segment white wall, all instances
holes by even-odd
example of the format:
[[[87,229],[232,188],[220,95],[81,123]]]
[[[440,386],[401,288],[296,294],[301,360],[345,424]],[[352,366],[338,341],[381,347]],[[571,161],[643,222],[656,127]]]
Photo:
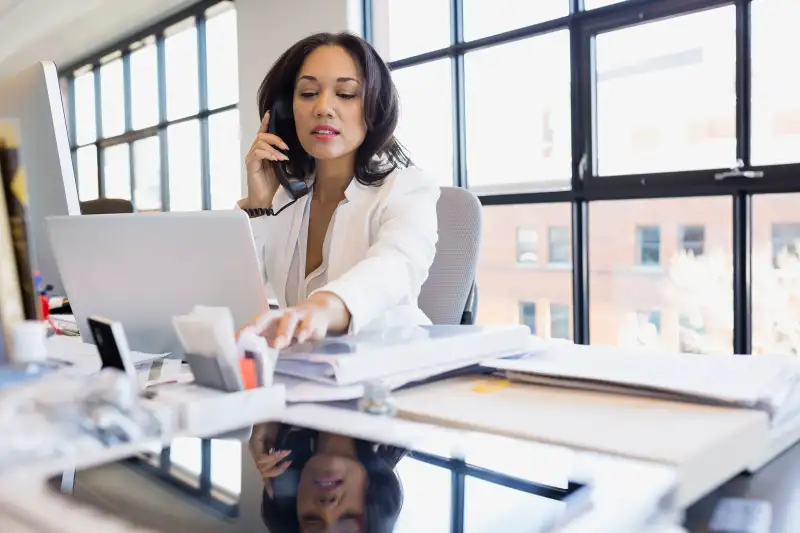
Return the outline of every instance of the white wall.
[[[272,65],[284,51],[299,40],[312,34],[323,31],[335,32],[344,31],[362,34],[361,0],[236,0],[238,28],[239,78],[239,101],[242,159],[241,173],[243,194],[247,194],[243,161],[260,123],[256,98],[259,85]]]

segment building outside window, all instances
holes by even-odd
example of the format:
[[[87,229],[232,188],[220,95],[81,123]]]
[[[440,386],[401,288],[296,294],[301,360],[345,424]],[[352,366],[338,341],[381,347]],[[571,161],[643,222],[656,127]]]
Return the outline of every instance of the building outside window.
[[[637,262],[639,265],[654,266],[660,265],[661,261],[660,244],[660,228],[657,226],[638,226],[636,229],[637,245]]]
[[[569,228],[564,226],[548,227],[548,262],[551,264],[568,264],[571,262],[570,251],[570,235]]]
[[[687,226],[681,226],[679,229],[679,248],[686,253],[691,254],[695,257],[699,257],[703,255],[705,250],[705,227],[700,225],[691,225]]]
[[[533,302],[520,302],[519,306],[520,318],[519,320],[521,324],[528,326],[532,334],[536,334],[536,304]]]

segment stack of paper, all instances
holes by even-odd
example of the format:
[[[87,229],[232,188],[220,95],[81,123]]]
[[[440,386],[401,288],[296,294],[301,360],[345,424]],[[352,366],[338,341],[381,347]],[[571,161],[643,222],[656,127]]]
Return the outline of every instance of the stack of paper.
[[[531,338],[528,328],[521,326],[415,326],[362,333],[355,336],[331,337],[321,340],[295,345],[281,351],[276,368],[277,373],[298,377],[323,383],[339,385],[351,385],[374,379],[382,379],[404,373],[414,372],[415,379],[422,379],[427,370],[431,376],[454,369],[468,366],[490,358],[529,353]]]
[[[800,412],[800,362],[793,358],[780,356],[725,356],[686,354],[643,353],[619,348],[575,345],[554,345],[524,358],[485,362],[484,366],[504,371],[509,379],[541,384],[645,396],[656,398],[752,408],[767,412],[774,427],[795,419]]]

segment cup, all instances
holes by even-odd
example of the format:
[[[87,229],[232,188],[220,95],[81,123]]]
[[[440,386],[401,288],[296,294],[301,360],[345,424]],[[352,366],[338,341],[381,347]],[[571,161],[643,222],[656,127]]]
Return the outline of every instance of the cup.
[[[42,363],[46,362],[47,356],[45,343],[47,334],[47,323],[43,321],[33,320],[26,320],[14,326],[11,333],[10,354],[10,361],[14,363]]]

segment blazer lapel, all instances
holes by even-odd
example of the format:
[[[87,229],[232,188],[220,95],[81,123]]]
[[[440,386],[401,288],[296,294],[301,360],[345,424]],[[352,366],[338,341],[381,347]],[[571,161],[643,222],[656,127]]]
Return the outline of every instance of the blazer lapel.
[[[328,279],[331,281],[340,277],[342,273],[351,267],[353,252],[351,248],[352,243],[361,241],[355,234],[356,228],[351,229],[354,215],[363,209],[365,200],[369,195],[363,186],[354,178],[345,192],[345,201],[337,207],[331,235],[330,256],[328,260]],[[361,226],[368,226],[368,221],[363,220]]]

